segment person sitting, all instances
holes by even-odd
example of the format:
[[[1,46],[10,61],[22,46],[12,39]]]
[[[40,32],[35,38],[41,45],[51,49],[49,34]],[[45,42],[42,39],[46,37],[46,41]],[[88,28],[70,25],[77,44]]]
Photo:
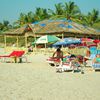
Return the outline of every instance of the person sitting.
[[[33,52],[33,50],[32,46],[28,46],[28,52]]]
[[[86,53],[86,58],[89,58],[91,54],[90,50],[88,49],[90,48],[87,48]]]
[[[97,54],[95,58],[93,59],[93,63],[95,63],[100,64],[100,54]]]
[[[100,71],[100,54],[97,54],[95,58],[93,59],[92,63],[92,67],[93,67],[95,71],[99,69]]]
[[[75,72],[75,70],[79,71],[79,68],[80,64],[78,59],[75,55],[71,55],[70,59],[71,65],[72,69],[73,67],[73,72]]]
[[[59,47],[54,53],[53,52],[52,58],[55,58],[63,60],[63,53]]]

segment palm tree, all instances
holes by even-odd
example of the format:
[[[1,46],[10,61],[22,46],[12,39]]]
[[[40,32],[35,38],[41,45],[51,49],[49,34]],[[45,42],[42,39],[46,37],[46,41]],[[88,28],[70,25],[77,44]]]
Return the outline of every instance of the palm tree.
[[[50,15],[48,14],[47,9],[41,8],[36,8],[36,10],[34,14],[34,20],[37,21],[43,20],[47,18],[49,18]]]
[[[100,16],[98,19],[98,22],[93,24],[93,27],[99,30],[100,30]]]
[[[18,20],[13,23],[14,27],[19,27],[24,25],[30,23],[34,22],[34,16],[33,12],[29,11],[31,12],[26,13],[28,14],[20,13],[20,16]]]
[[[76,3],[69,1],[69,3],[65,3],[65,9],[64,7],[65,12],[64,13],[68,20],[69,19],[76,19],[81,17],[81,12],[78,6],[74,4]]]
[[[63,7],[62,3],[57,3],[59,4],[55,4],[55,11],[54,11],[50,9],[48,9],[49,12],[51,16],[51,18],[60,18],[64,17],[64,5]]]
[[[3,25],[4,24],[0,23],[0,31],[4,30],[3,29]]]
[[[84,19],[84,24],[88,25],[89,26],[93,26],[95,23],[100,22],[99,15],[99,11],[94,9],[93,8],[92,12],[89,12],[87,16],[84,16],[83,21]]]
[[[0,31],[5,31],[13,27],[12,26],[12,25],[9,24],[9,21],[5,20],[1,23],[0,24]]]
[[[57,10],[54,11],[50,9],[49,8],[49,13],[51,13],[51,18],[64,18],[76,20],[74,19],[80,19],[81,17],[81,12],[78,6],[74,4],[76,3],[69,1],[69,3],[65,2],[65,5],[60,4],[62,3],[55,4],[55,9]]]
[[[26,15],[27,14],[21,13],[20,12],[20,16],[18,21],[20,25],[22,25],[26,23],[27,22]]]
[[[22,26],[26,24],[27,22],[28,24],[28,20],[27,15],[28,14],[20,13],[19,19],[13,23],[15,26]]]
[[[28,24],[29,23],[35,22],[34,21],[34,16],[33,12],[29,11],[31,12],[28,12],[26,16]]]

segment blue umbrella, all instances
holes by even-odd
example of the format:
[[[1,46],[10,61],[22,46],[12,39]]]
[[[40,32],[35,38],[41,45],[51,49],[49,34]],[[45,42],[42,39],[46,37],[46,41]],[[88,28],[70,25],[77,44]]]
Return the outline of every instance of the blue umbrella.
[[[77,44],[81,43],[81,40],[76,38],[64,38],[65,39],[63,40],[69,44]]]
[[[54,42],[53,46],[60,45],[67,45],[67,42],[63,41],[59,41],[55,43]]]
[[[62,46],[60,45],[65,46],[66,46],[70,44],[70,43],[67,42],[66,39],[63,39],[53,44],[53,46]]]
[[[64,38],[64,39],[57,42],[52,45],[55,46],[60,46],[58,45],[67,46],[73,44],[80,44],[81,42],[81,40],[80,39],[70,38]]]

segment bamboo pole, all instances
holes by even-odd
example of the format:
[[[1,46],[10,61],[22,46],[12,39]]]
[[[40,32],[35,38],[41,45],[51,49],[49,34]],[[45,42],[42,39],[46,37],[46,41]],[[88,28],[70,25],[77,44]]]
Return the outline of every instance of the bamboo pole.
[[[6,41],[7,43],[6,36],[5,34],[4,37],[4,48],[6,52],[6,45],[7,47]]]
[[[16,37],[17,41],[17,49],[19,46],[19,37],[18,36]]]
[[[27,49],[27,36],[25,34],[25,46]]]
[[[36,35],[34,30],[33,29],[31,24],[29,24],[30,29],[31,28],[34,35],[34,40],[36,41]],[[35,44],[35,50],[36,48],[36,43]]]

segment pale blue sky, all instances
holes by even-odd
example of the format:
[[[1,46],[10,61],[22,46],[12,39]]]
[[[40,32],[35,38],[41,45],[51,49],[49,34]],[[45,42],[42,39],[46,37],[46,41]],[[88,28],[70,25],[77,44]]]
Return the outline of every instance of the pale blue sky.
[[[65,4],[63,3],[68,2],[71,0],[0,0],[0,22],[2,22],[4,20],[10,20],[8,21],[13,22],[18,19],[19,15],[21,12],[26,13],[30,11],[33,11],[34,12],[37,7],[54,9],[54,5],[58,3],[62,3]],[[82,12],[82,13],[86,13],[90,11],[94,8],[100,11],[100,0],[72,0],[70,1],[74,1],[76,5],[77,4],[79,6]]]

